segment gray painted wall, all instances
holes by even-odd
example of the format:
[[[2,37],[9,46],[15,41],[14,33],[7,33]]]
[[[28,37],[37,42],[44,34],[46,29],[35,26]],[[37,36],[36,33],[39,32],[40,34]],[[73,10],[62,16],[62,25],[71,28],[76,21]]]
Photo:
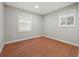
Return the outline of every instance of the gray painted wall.
[[[77,44],[79,44],[79,25],[78,12],[78,4],[74,4],[74,5],[69,6],[59,10],[52,12],[49,14],[44,16],[43,23],[44,21],[43,26],[43,31],[44,35],[46,35],[52,37],[53,37],[66,41]],[[58,14],[59,14],[64,11],[65,11],[75,8],[76,10],[76,21],[75,19],[76,23],[76,26],[74,27],[59,27],[58,24]]]
[[[0,3],[0,53],[2,49],[2,48],[4,44],[4,7],[2,3]]]
[[[23,10],[16,8],[8,6],[5,6],[5,38],[6,42],[11,41],[17,40],[21,39],[28,38],[41,35],[42,33],[42,27],[41,29],[42,23],[42,17],[40,15],[36,14]],[[32,22],[33,20],[32,25],[32,31],[28,32],[18,32],[18,25],[17,27],[18,23],[17,21],[18,19],[17,18],[18,14],[23,14],[24,13],[25,14],[32,15]]]
[[[79,25],[78,27],[79,23],[78,16],[77,17],[78,13],[78,5],[76,4],[74,5],[72,5],[61,9],[56,11],[52,12],[49,14],[42,16],[41,16],[37,14],[32,13],[27,11],[12,7],[8,6],[5,6],[5,38],[6,42],[11,41],[22,39],[36,36],[43,35],[41,34],[53,37],[66,41],[77,44],[79,44],[79,35],[78,37],[79,33]],[[75,8],[76,10],[76,26],[74,27],[59,27],[58,24],[58,16],[57,15],[62,12],[65,11],[72,9]],[[32,15],[33,19],[32,27],[32,31],[30,32],[23,32],[25,33],[21,32],[20,33],[16,30],[18,29],[17,22],[18,24],[17,19],[17,15],[19,14],[23,13],[21,14],[25,13],[23,14],[28,14]]]

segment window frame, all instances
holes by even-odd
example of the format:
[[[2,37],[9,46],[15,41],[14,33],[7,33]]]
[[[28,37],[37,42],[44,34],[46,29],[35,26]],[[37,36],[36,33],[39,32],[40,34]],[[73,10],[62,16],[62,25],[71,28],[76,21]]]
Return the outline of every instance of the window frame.
[[[32,20],[32,15],[23,14],[19,14],[18,17],[18,25],[17,29],[18,27],[18,32],[27,32],[32,30]],[[30,30],[23,30],[19,29],[22,27],[20,27],[21,23],[20,21],[21,17],[27,18],[28,16],[30,19],[30,23],[28,22],[24,23],[26,22],[23,23],[22,21],[23,24],[31,24],[31,25],[28,26],[30,26]]]
[[[76,13],[75,9],[71,9],[60,13],[59,15],[58,13],[58,21],[59,19],[58,23],[59,27],[75,27],[76,23],[75,25],[76,17],[76,15],[75,17]],[[60,22],[61,24],[61,19],[59,18],[63,17],[64,14],[64,17],[68,17],[69,14],[66,13],[71,13],[72,11],[73,17],[73,24],[71,25],[61,25]],[[66,21],[67,21],[67,20],[66,19]]]

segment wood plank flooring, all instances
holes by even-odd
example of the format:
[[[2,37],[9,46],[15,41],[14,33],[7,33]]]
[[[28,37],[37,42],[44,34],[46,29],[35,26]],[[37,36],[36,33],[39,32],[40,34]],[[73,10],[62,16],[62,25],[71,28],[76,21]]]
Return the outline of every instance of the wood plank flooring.
[[[5,46],[3,49],[2,53],[1,54],[2,57],[72,57],[70,56],[74,57],[78,56],[78,47],[71,45],[58,41],[45,37],[41,37],[43,36],[40,37],[31,39],[22,41],[20,42],[18,42],[6,45]]]

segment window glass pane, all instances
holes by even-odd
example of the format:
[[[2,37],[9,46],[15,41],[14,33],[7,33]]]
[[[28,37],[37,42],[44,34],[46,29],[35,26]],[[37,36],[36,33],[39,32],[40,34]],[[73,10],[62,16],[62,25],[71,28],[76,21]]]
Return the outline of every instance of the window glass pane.
[[[26,15],[22,15],[18,16],[18,31],[22,32],[21,31],[23,32],[24,31],[31,31],[32,23],[32,16]]]

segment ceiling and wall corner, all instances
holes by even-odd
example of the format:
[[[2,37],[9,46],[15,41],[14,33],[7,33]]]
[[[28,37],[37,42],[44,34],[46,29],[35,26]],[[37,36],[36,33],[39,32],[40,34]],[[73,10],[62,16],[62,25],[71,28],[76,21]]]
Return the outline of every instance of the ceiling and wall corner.
[[[52,12],[59,9],[63,8],[72,4],[77,3],[75,2],[6,2],[3,4],[10,6],[11,6],[22,9],[28,11],[39,14],[40,15],[44,15]],[[37,7],[39,8],[34,8]]]

